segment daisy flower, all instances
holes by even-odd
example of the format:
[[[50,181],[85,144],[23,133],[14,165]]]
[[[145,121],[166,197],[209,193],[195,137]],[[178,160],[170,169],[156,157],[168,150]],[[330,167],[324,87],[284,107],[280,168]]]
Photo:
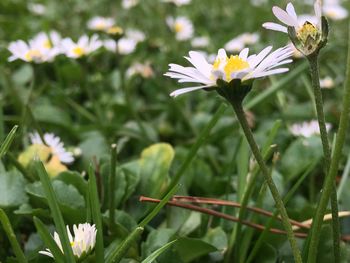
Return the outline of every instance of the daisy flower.
[[[139,3],[139,0],[123,0],[122,3],[122,8],[127,9],[129,9],[135,6]]]
[[[208,46],[210,41],[208,37],[207,36],[203,36],[201,37],[196,37],[191,40],[191,43],[192,47],[199,48],[207,47]]]
[[[274,6],[272,10],[277,19],[285,25],[270,22],[264,23],[262,27],[272,30],[288,33],[288,28],[290,28],[292,32],[289,32],[290,37],[294,44],[303,54],[307,56],[313,53],[318,50],[324,45],[325,45],[328,32],[327,22],[322,20],[322,11],[321,4],[320,0],[317,0],[314,4],[315,17],[311,16],[297,16],[294,7],[292,3],[287,4],[286,10],[281,9],[280,7]],[[321,27],[325,26],[325,28]]]
[[[69,164],[74,161],[73,153],[69,152],[64,148],[64,144],[59,137],[56,136],[52,133],[46,133],[44,134],[44,138],[46,145],[51,148],[49,149],[52,151],[52,155],[53,155],[57,156],[61,163]],[[29,135],[32,144],[45,145],[41,139],[38,133],[34,133]]]
[[[172,31],[176,33],[176,39],[179,41],[184,41],[189,39],[192,38],[193,34],[194,31],[192,22],[186,17],[182,16],[175,18],[171,17],[167,17],[166,22],[169,27]]]
[[[137,62],[133,64],[127,69],[126,74],[127,78],[130,78],[135,75],[140,75],[144,78],[150,78],[154,76],[154,73],[152,67],[150,66],[150,62],[141,63]]]
[[[131,39],[137,42],[138,43],[144,41],[146,37],[144,33],[141,31],[137,29],[127,29],[125,32],[125,37],[129,39]]]
[[[97,16],[95,17],[94,17],[87,22],[87,26],[90,30],[101,31],[106,31],[110,28],[114,26],[115,22],[113,18],[109,17],[105,17]]]
[[[333,88],[335,84],[333,79],[329,76],[325,76],[327,77],[320,79],[320,87],[322,88],[329,89]]]
[[[131,53],[134,52],[138,43],[138,42],[133,39],[129,38],[122,38],[117,42],[116,47],[117,51],[119,54],[126,55]]]
[[[236,52],[241,50],[248,45],[251,45],[257,43],[259,40],[259,34],[255,33],[244,33],[240,35],[227,42],[224,47],[226,51],[232,52]]]
[[[169,64],[169,71],[164,75],[176,79],[181,83],[195,83],[200,84],[197,86],[187,87],[173,91],[170,95],[175,97],[182,94],[196,90],[217,86],[217,80],[222,80],[226,82],[229,82],[234,79],[238,79],[242,82],[288,71],[290,69],[281,67],[279,66],[293,62],[288,58],[292,56],[293,52],[291,48],[287,46],[276,50],[271,53],[272,46],[268,46],[258,54],[248,55],[249,49],[247,48],[243,49],[238,55],[232,55],[228,57],[224,49],[220,49],[213,64],[208,63],[203,54],[199,52],[193,51],[189,51],[189,57],[185,57],[194,67],[185,67],[175,64]]]
[[[46,6],[42,4],[38,3],[28,3],[27,6],[28,10],[34,14],[37,15],[44,15],[46,11]]]
[[[51,32],[50,35],[52,42],[46,34],[42,32],[38,34],[35,38],[31,39],[28,43],[22,40],[18,40],[10,43],[7,49],[13,54],[7,60],[11,62],[18,59],[28,62],[41,63],[47,62],[51,62],[60,52],[59,48],[52,45],[53,38],[58,37],[57,32]]]
[[[340,20],[344,19],[348,17],[348,10],[343,7],[338,3],[332,3],[332,1],[325,1],[322,9],[325,16],[333,20]]]
[[[95,51],[101,47],[103,43],[99,40],[97,35],[94,34],[90,39],[87,35],[82,35],[76,43],[71,40],[73,39],[67,38],[63,39],[61,43],[63,53],[68,57],[73,58],[79,58],[89,54]]]
[[[180,6],[189,4],[191,1],[192,0],[163,0],[163,2],[166,2],[175,4],[176,6]]]
[[[40,48],[45,49],[49,50],[52,49],[56,51],[58,54],[60,51],[60,46],[62,39],[60,34],[56,31],[50,31],[48,34],[44,32],[40,32],[36,35],[35,35],[31,41],[37,46],[42,47]]]
[[[94,225],[90,225],[88,222],[83,224],[79,224],[78,227],[75,225],[73,225],[73,231],[74,237],[72,234],[68,226],[66,226],[67,230],[68,237],[71,245],[74,256],[78,259],[83,257],[90,253],[94,249],[96,241],[96,235],[97,231]],[[54,231],[54,240],[63,253],[62,245],[58,233]],[[39,251],[40,254],[48,256],[54,258],[50,250],[47,249],[43,251]]]
[[[307,122],[297,123],[292,125],[289,129],[294,136],[300,136],[308,138],[314,135],[318,135],[320,134],[319,125],[317,120],[313,120],[309,122]],[[326,126],[327,131],[329,131],[331,128],[331,124],[327,123]]]

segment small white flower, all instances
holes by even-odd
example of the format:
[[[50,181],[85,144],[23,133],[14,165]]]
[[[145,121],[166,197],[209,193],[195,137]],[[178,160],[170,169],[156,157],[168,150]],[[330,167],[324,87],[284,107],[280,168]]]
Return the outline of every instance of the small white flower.
[[[45,133],[44,135],[44,139],[47,146],[51,148],[52,154],[57,156],[62,163],[69,164],[73,162],[74,158],[72,153],[67,151],[64,147],[64,144],[58,136],[56,136],[52,133]],[[44,143],[41,139],[38,133],[34,133],[29,135],[32,144],[38,144],[43,145]]]
[[[139,0],[123,0],[122,3],[122,8],[127,9],[129,9],[135,6],[139,3]]]
[[[209,45],[209,41],[210,41],[208,37],[207,36],[203,36],[201,37],[196,37],[192,39],[191,44],[192,46],[196,48],[200,48],[207,47]]]
[[[60,34],[56,31],[51,31],[47,34],[43,32],[40,32],[36,35],[34,37],[31,41],[33,42],[31,43],[35,43],[35,46],[39,46],[42,49],[53,50],[58,53],[59,53],[61,48],[60,49],[62,39]]]
[[[280,66],[293,62],[289,58],[293,53],[292,49],[288,46],[278,49],[271,53],[272,46],[268,46],[258,54],[248,56],[249,50],[248,48],[243,49],[238,55],[227,57],[226,51],[224,49],[220,49],[214,63],[210,65],[203,54],[199,52],[191,51],[189,53],[189,57],[184,57],[195,67],[185,67],[175,64],[169,64],[169,71],[163,75],[177,79],[181,83],[195,83],[200,84],[197,86],[189,87],[177,90],[171,93],[170,95],[175,97],[181,94],[209,87],[215,87],[217,79],[221,79],[229,83],[233,79],[239,79],[243,82],[250,79],[260,78],[270,75],[282,73],[288,71],[288,68],[281,68]]]
[[[180,6],[189,4],[191,1],[192,0],[163,0],[163,2],[166,2],[175,4],[176,6]]]
[[[74,256],[77,258],[87,255],[89,253],[94,249],[96,241],[96,235],[97,231],[94,225],[90,225],[88,222],[83,224],[79,224],[78,227],[75,225],[73,225],[73,232],[74,236],[72,236],[71,231],[67,225],[67,232]],[[62,252],[63,252],[62,246],[59,235],[54,231],[54,240]],[[39,251],[39,253],[54,258],[50,250],[47,249],[43,251]]]
[[[324,77],[326,78],[320,79],[320,87],[322,88],[329,89],[333,88],[335,84],[333,79],[329,76]]]
[[[97,16],[95,17],[94,17],[88,21],[87,26],[90,30],[102,31],[106,31],[112,27],[113,27],[115,23],[114,19],[110,17],[105,17]]]
[[[251,4],[254,6],[259,6],[259,7],[264,5],[267,4],[268,1],[266,0],[250,0]]]
[[[314,120],[313,121],[307,122],[297,123],[292,125],[289,129],[294,136],[302,136],[307,138],[312,136],[315,135],[319,135],[320,133],[318,121]],[[327,123],[326,126],[327,131],[329,131],[331,128],[331,124]]]
[[[101,47],[103,43],[99,40],[97,35],[94,34],[90,39],[87,35],[85,35],[81,36],[77,42],[77,43],[73,42],[72,39],[68,38],[63,39],[61,43],[62,43],[62,50],[64,54],[68,57],[73,58],[79,58],[83,56],[87,55],[95,51]]]
[[[154,74],[152,67],[151,67],[149,62],[143,63],[141,63],[137,62],[133,64],[127,69],[126,74],[127,78],[130,78],[135,75],[140,75],[144,78],[149,78],[153,76]]]
[[[272,10],[277,19],[281,22],[286,25],[286,26],[281,25],[276,23],[268,22],[263,24],[263,28],[264,27],[271,30],[280,31],[288,34],[287,25],[295,28],[296,33],[302,37],[307,34],[312,33],[317,33],[317,31],[321,31],[321,17],[322,15],[321,4],[319,0],[317,0],[314,5],[314,8],[316,17],[316,21],[309,21],[310,16],[305,18],[300,16],[298,17],[295,11],[294,7],[292,3],[287,3],[286,11],[276,6],[273,7]]]
[[[260,37],[259,36],[257,33],[244,33],[234,38],[225,44],[224,49],[230,52],[236,52],[241,50],[248,45],[250,45],[254,44],[258,42]]]
[[[45,14],[46,10],[46,6],[43,5],[38,3],[28,3],[27,7],[29,11],[33,13],[34,14],[38,15],[42,15]]]
[[[22,40],[18,40],[10,43],[8,49],[12,54],[7,60],[11,62],[15,60],[20,59],[27,62],[42,63],[46,62],[50,62],[60,53],[58,48],[49,48],[44,46],[40,39],[32,39],[34,40],[29,40],[29,44]]]
[[[325,16],[333,20],[340,20],[344,19],[348,17],[348,10],[338,4],[327,4],[325,1],[325,4],[322,9]]]
[[[107,39],[103,41],[103,45],[108,51],[115,52],[117,51],[117,44],[115,40],[111,39]]]
[[[124,38],[119,39],[117,43],[117,51],[119,54],[126,55],[131,53],[135,51],[136,47],[138,42],[133,39],[122,37]]]
[[[125,37],[129,39],[131,39],[137,42],[137,43],[140,42],[144,41],[146,37],[145,38],[145,34],[141,31],[137,29],[127,29],[125,32]]]
[[[194,31],[192,22],[186,17],[183,16],[175,18],[171,17],[167,17],[166,22],[167,24],[170,28],[176,35],[176,39],[180,41],[184,41],[189,39],[192,38],[193,34]]]

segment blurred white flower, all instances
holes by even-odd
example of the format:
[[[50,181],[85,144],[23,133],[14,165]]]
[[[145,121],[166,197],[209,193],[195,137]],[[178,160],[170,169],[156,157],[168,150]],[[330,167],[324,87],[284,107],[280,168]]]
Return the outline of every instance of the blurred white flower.
[[[230,52],[236,52],[241,50],[248,45],[251,45],[257,43],[259,40],[259,34],[255,33],[244,33],[238,36],[226,43],[224,47],[225,49],[226,50]]]
[[[73,232],[74,236],[72,236],[71,231],[67,225],[67,232],[74,256],[79,259],[83,256],[87,255],[89,253],[94,249],[96,241],[96,235],[97,231],[94,225],[90,225],[89,223],[79,224],[78,227],[75,225],[73,225]],[[63,253],[62,245],[58,233],[54,231],[54,240]],[[43,251],[39,251],[39,253],[54,258],[50,250],[47,249]]]
[[[111,39],[107,39],[103,41],[103,45],[108,51],[115,52],[117,51],[117,44],[115,40]]]
[[[261,51],[259,54],[255,54],[248,56],[249,50],[248,48],[243,49],[238,55],[227,57],[226,51],[222,49],[219,50],[214,64],[209,64],[201,52],[189,51],[189,57],[184,57],[195,67],[186,67],[176,64],[169,64],[169,71],[163,75],[177,79],[179,83],[196,83],[200,85],[179,89],[174,91],[170,95],[175,97],[182,94],[192,91],[216,86],[216,82],[219,78],[229,83],[233,79],[239,79],[243,82],[245,81],[285,72],[289,70],[288,68],[281,68],[280,66],[293,62],[290,58],[293,52],[291,48],[287,46],[282,48],[280,48],[271,53],[272,46],[269,46]]]
[[[323,14],[327,17],[333,20],[340,20],[344,19],[348,17],[348,10],[343,7],[340,4],[336,3],[335,4],[329,3],[328,5],[326,0],[325,3],[323,6]]]
[[[40,32],[36,35],[33,37],[32,42],[36,44],[35,45],[40,47],[44,49],[49,49],[47,50],[54,49],[56,52],[60,52],[61,47],[60,47],[62,39],[60,34],[56,31],[51,31],[47,34],[43,32]]]
[[[127,29],[125,32],[125,37],[129,39],[131,39],[137,42],[137,43],[140,42],[144,41],[146,37],[145,38],[145,34],[141,31],[137,29]]]
[[[122,7],[125,9],[129,9],[135,6],[139,3],[139,0],[122,0]]]
[[[41,63],[47,62],[51,62],[61,51],[57,48],[49,48],[49,46],[45,46],[43,42],[41,42],[41,36],[40,38],[31,40],[27,44],[24,40],[19,40],[9,43],[8,50],[13,54],[7,60],[11,62],[18,59],[28,62]]]
[[[250,0],[251,4],[254,6],[262,6],[266,4],[267,4],[267,0]]]
[[[52,133],[45,133],[44,136],[45,143],[42,141],[38,133],[34,133],[29,135],[32,144],[36,144],[45,145],[46,142],[46,145],[51,148],[49,149],[51,150],[53,155],[57,156],[61,163],[69,164],[73,162],[74,162],[74,160],[73,153],[67,151],[64,147],[64,145],[60,138]]]
[[[327,76],[324,78],[320,79],[320,87],[322,88],[329,89],[333,88],[335,84],[333,78],[329,77],[331,76]]]
[[[132,53],[136,48],[136,46],[138,42],[133,39],[122,37],[124,38],[119,39],[117,43],[117,51],[119,54],[126,55]]]
[[[172,3],[176,5],[176,6],[180,6],[189,4],[191,1],[192,0],[161,0],[164,2]]]
[[[322,13],[320,0],[315,1],[314,8],[316,17],[310,16],[304,16],[306,15],[297,16],[294,7],[292,3],[288,3],[287,8],[286,6],[286,11],[275,5],[272,9],[273,13],[277,19],[285,25],[285,26],[275,23],[267,22],[262,25],[267,29],[284,32],[284,33],[288,33],[287,30],[287,26],[289,26],[294,27],[297,34],[300,38],[306,37],[310,34],[316,34],[317,32],[321,32],[321,17]]]
[[[73,40],[69,38],[66,38],[62,40],[61,44],[63,53],[68,57],[73,58],[79,58],[89,54],[95,51],[101,47],[103,43],[102,42],[102,41],[98,39],[98,36],[94,34],[94,35],[90,37],[90,38],[86,35],[81,36],[77,42],[77,43],[73,42]]]
[[[309,122],[306,122],[298,123],[291,125],[289,129],[294,136],[302,136],[307,138],[312,136],[314,135],[318,135],[320,134],[319,125],[317,120],[313,120]],[[329,131],[331,128],[331,124],[327,123],[326,126],[327,131]]]
[[[69,164],[73,162],[74,160],[73,153],[69,152],[65,149],[64,144],[58,136],[56,136],[52,133],[45,133],[44,135],[44,139],[46,144],[50,149],[51,150],[53,155],[57,156],[62,163]],[[32,144],[34,144],[45,145],[38,133],[34,133],[29,135]]]
[[[184,41],[189,39],[192,38],[194,31],[192,22],[186,17],[182,16],[175,18],[171,17],[167,17],[166,22],[172,31],[176,33],[176,39],[180,41]]]
[[[45,14],[46,10],[46,6],[42,5],[44,4],[36,3],[28,3],[27,6],[28,10],[34,14],[38,15],[42,15]]]
[[[87,22],[87,26],[90,30],[101,31],[106,31],[112,27],[113,27],[115,23],[114,19],[110,17],[105,17],[97,16],[95,17],[94,17]]]
[[[149,78],[155,75],[154,74],[152,67],[151,67],[149,62],[141,63],[137,62],[133,64],[127,69],[126,74],[127,78],[130,78],[135,75],[140,75],[144,78]]]
[[[204,36],[200,37],[196,37],[192,39],[191,43],[192,47],[198,48],[207,47],[209,45],[209,41],[210,41],[208,37],[207,36]]]

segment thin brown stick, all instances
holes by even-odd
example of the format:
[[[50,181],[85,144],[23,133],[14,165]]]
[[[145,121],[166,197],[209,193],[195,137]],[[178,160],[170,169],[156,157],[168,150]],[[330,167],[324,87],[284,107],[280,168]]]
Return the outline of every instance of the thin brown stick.
[[[227,220],[235,222],[241,222],[241,224],[243,224],[256,229],[263,231],[265,228],[264,226],[258,224],[243,220],[241,221],[237,218],[211,209],[201,207],[194,205],[183,203],[175,201],[168,201],[167,205],[184,208],[189,210],[196,211],[206,214],[226,219]],[[141,196],[139,200],[139,201],[144,202],[148,202],[159,203],[160,201],[159,199],[155,199],[147,197]],[[285,231],[278,229],[274,228],[270,228],[269,231],[272,233],[285,235],[286,233]],[[308,236],[306,235],[308,234],[295,232],[295,236],[300,238],[304,238]]]
[[[202,197],[182,196],[175,196],[171,199],[175,201],[187,202],[205,204],[209,204],[225,206],[230,206],[238,208],[241,208],[241,204],[236,202],[224,200],[209,198]],[[259,208],[253,207],[247,207],[248,210],[264,215],[269,217],[273,217],[273,213],[270,212]],[[294,225],[298,226],[299,228],[310,229],[310,225],[308,224],[303,224],[297,221],[290,219],[291,224]],[[280,216],[276,217],[280,220],[281,220]]]

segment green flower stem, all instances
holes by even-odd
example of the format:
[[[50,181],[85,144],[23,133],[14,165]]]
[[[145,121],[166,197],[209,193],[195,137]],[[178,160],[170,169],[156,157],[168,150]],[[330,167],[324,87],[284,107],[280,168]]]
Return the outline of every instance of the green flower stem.
[[[323,101],[322,94],[320,86],[319,77],[319,71],[318,54],[308,57],[308,62],[309,60],[313,88],[315,101],[316,109],[320,132],[324,155],[325,167],[326,174],[328,174],[329,169],[330,165],[331,155],[331,148],[329,143],[327,130],[326,127],[325,117],[323,107]],[[336,263],[340,262],[340,227],[338,213],[338,208],[337,193],[335,183],[334,181],[331,193],[331,199],[332,221],[333,236],[334,262]]]
[[[112,231],[114,223],[115,213],[115,180],[116,174],[117,154],[117,145],[112,143],[111,148],[110,166],[109,183],[109,225],[110,231]]]
[[[345,141],[346,133],[350,117],[350,50],[350,34],[349,32],[348,46],[347,70],[345,83],[344,84],[345,94],[344,94],[342,103],[343,107],[341,115],[339,124],[339,128],[332,157],[328,174],[325,179],[323,189],[313,221],[311,232],[311,236],[309,248],[308,259],[309,263],[316,263],[317,249],[318,245],[320,236],[321,228],[323,222],[323,218],[334,183],[335,178],[337,174],[340,160],[342,155],[342,149]],[[350,32],[350,23],[349,25],[349,30]]]
[[[253,154],[262,172],[269,187],[278,209],[285,229],[293,252],[294,259],[296,263],[301,263],[302,261],[301,255],[298,247],[296,241],[289,219],[287,212],[284,205],[277,188],[272,178],[261,154],[257,144],[256,143],[247,121],[245,115],[242,105],[241,101],[231,101],[234,110],[236,114],[237,118],[240,123],[244,133],[251,148]]]
[[[6,214],[1,208],[0,211],[0,222],[2,225],[5,232],[6,233],[9,240],[13,249],[14,254],[15,254],[17,259],[19,263],[26,263],[27,261],[21,248],[16,238],[16,236],[13,230],[10,222],[9,219]]]

